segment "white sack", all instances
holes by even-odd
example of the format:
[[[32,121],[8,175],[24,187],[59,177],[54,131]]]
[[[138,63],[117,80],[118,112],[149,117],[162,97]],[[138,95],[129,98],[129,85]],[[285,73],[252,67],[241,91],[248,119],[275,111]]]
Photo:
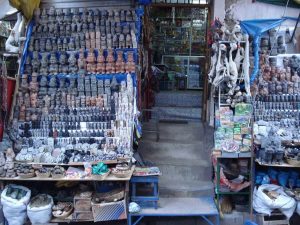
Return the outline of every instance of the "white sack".
[[[27,188],[22,186],[16,185],[8,185],[14,188],[18,188],[27,191],[27,193],[24,197],[19,200],[14,199],[10,197],[6,196],[8,186],[4,189],[1,195],[1,203],[3,206],[3,212],[5,217],[9,224],[10,225],[23,225],[25,222],[27,217],[26,212],[27,205],[30,199],[31,193],[31,191]]]
[[[53,202],[53,198],[49,195],[47,195],[51,200],[50,204],[44,206],[38,207],[31,207],[30,203],[29,205],[28,203],[27,210],[27,214],[32,224],[42,224],[49,223],[52,217],[52,208],[54,203]]]
[[[284,191],[283,187],[277,185],[269,184],[264,184],[260,186],[259,187],[259,188],[254,190],[253,203],[253,209],[259,213],[270,215],[273,210],[275,209],[279,209],[286,217],[290,218],[293,214],[296,208],[296,202],[294,198],[288,196]],[[280,195],[274,200],[270,199],[263,191],[263,190],[274,191],[275,191]]]
[[[297,202],[297,207],[296,211],[299,216],[300,216],[300,201]]]

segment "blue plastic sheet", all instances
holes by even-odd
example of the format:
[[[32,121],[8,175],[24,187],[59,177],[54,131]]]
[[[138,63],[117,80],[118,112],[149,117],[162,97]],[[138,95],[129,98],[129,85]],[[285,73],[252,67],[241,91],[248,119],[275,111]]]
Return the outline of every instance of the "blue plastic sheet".
[[[241,27],[244,32],[254,37],[253,43],[254,53],[254,68],[251,75],[250,76],[250,84],[254,84],[253,83],[256,78],[259,71],[259,48],[260,38],[263,33],[273,28],[280,26],[280,24],[286,20],[297,20],[297,18],[289,17],[282,17],[284,18],[276,19],[271,19],[249,20],[241,21],[240,24]]]

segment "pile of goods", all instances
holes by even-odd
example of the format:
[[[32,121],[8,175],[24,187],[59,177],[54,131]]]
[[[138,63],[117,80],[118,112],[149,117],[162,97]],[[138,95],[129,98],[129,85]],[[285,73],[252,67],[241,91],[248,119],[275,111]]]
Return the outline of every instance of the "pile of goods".
[[[243,102],[249,100],[250,92],[249,67],[249,46],[248,35],[244,35],[238,23],[229,31],[226,25],[217,20],[215,20],[212,26],[213,38],[210,70],[208,76],[209,81],[212,85],[212,94],[221,95],[219,100],[221,103],[225,103],[234,107],[236,103]]]
[[[92,162],[103,161],[132,156],[131,147],[131,138],[135,113],[135,87],[136,77],[135,73],[137,57],[137,39],[139,35],[140,17],[133,9],[124,10],[72,9],[57,9],[52,8],[35,11],[35,19],[24,64],[21,70],[20,83],[14,108],[13,119],[10,129],[10,137],[14,142],[14,149],[17,161],[40,163],[55,163]]]
[[[52,207],[52,214],[54,217],[63,219],[66,218],[72,214],[74,207],[73,208],[73,203],[67,202],[58,202],[57,204]]]
[[[252,143],[251,128],[251,116],[252,108],[251,104],[239,103],[235,105],[234,111],[228,107],[220,107],[216,112],[216,121],[215,142],[215,150],[220,150],[224,152],[230,152],[234,153],[245,152],[250,152]]]
[[[115,168],[112,169],[112,174],[117,177],[119,178],[123,178],[128,177],[131,173],[132,172],[130,166],[129,167],[128,163],[122,162],[124,163],[117,164]]]
[[[295,210],[300,216],[300,174],[292,169],[286,170],[282,170],[269,168],[267,171],[263,170],[259,170],[256,174],[256,178],[255,181],[256,185],[261,185],[255,190],[254,199],[254,208],[257,212],[266,214],[270,214],[273,210],[278,209],[289,218],[292,216]]]
[[[287,163],[294,165],[300,165],[300,159],[298,156],[298,144],[300,140],[300,134],[299,130],[300,122],[299,118],[300,114],[299,108],[300,90],[300,73],[300,58],[295,55],[288,57],[269,58],[266,54],[262,54],[260,62],[261,66],[261,73],[259,77],[256,81],[253,89],[255,97],[254,105],[254,119],[255,121],[253,129],[257,146],[257,158],[260,162],[269,164],[274,163],[282,164],[285,158]]]
[[[55,191],[51,190],[51,187],[43,189],[43,192],[48,194],[38,194],[32,197],[31,194],[37,191],[33,186],[32,191],[26,187],[15,185],[10,185],[6,186],[1,195],[1,203],[3,207],[4,216],[10,224],[23,225],[28,218],[32,224],[45,224],[51,222],[51,218],[66,219],[66,221],[102,221],[122,219],[126,219],[126,207],[124,187],[119,186],[119,188],[114,187],[110,187],[109,191],[103,192],[98,192],[92,191],[92,185],[81,184],[79,185],[65,185],[64,188],[63,193],[59,194]],[[117,211],[116,215],[110,214]],[[54,202],[53,198],[57,200]]]

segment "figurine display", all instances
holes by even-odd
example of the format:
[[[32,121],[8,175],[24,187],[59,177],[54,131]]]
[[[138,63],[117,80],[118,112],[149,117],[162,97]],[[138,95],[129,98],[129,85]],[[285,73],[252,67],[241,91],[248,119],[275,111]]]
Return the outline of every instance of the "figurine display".
[[[225,25],[218,20],[214,22],[213,38],[215,42],[212,45],[211,63],[210,70],[208,74],[208,79],[214,88],[211,89],[213,96],[220,88],[222,96],[223,95],[228,97],[220,99],[221,103],[228,104],[234,107],[238,102],[243,102],[251,96],[250,89],[249,66],[250,66],[249,57],[249,44],[248,35],[242,33],[240,26],[237,23],[230,32]]]
[[[9,153],[5,157],[0,155],[0,176],[14,177],[13,160],[40,163],[54,163],[89,162],[111,160],[124,157],[132,157],[131,142],[135,112],[135,94],[134,81],[136,65],[135,51],[137,44],[136,16],[134,10],[120,11],[116,10],[112,13],[105,10],[88,10],[68,9],[64,10],[51,7],[50,9],[43,9],[34,13],[35,23],[28,49],[29,49],[25,63],[24,73],[20,78],[19,92],[16,99],[11,133],[15,138],[14,148],[16,156]],[[121,75],[123,79],[113,77]]]

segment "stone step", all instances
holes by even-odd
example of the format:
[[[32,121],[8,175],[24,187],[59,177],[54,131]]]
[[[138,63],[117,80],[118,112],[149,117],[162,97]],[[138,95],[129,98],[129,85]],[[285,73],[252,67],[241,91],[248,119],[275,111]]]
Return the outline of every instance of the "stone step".
[[[155,94],[155,106],[168,106],[187,107],[201,107],[202,105],[202,92],[200,91],[162,91],[160,92]]]
[[[164,142],[142,141],[139,145],[139,153],[145,157],[154,160],[161,161],[163,158],[163,161],[167,160],[168,161],[175,162],[176,159],[182,160],[191,160],[191,162],[196,162],[199,160],[210,161],[211,148],[211,144],[203,141],[199,141],[192,143],[184,143]],[[189,161],[184,163],[189,163]]]
[[[211,176],[212,172],[210,165],[179,165],[160,163],[156,163],[162,173],[161,180],[163,181],[173,179],[177,182],[181,182],[192,181],[190,182],[199,181],[211,181]]]
[[[196,182],[194,181],[186,180],[182,182],[175,179],[173,180],[167,179],[169,180],[160,180],[159,185],[159,190],[160,196],[165,197],[194,197],[207,196],[211,196],[213,193],[213,183],[210,181],[200,181]]]
[[[159,117],[160,120],[183,120],[196,122],[200,122],[201,120],[202,112],[202,108],[194,107],[172,107],[160,106],[158,107],[156,106],[152,108],[157,111],[158,115],[155,115],[155,112],[153,116],[155,118]]]
[[[205,123],[158,123],[158,127],[160,136],[160,142],[187,143],[204,141],[213,144],[213,134],[214,130]],[[156,137],[154,133],[147,132],[147,130],[156,130],[156,123],[152,122],[148,122],[143,124],[143,130],[146,130],[143,134],[142,141],[146,142],[149,141],[155,141]]]

